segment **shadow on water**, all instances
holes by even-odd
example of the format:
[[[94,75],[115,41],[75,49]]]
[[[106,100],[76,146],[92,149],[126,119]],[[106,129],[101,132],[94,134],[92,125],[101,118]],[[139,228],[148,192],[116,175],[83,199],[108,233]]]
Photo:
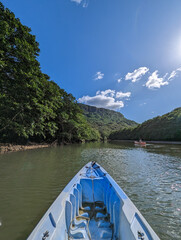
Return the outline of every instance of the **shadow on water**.
[[[38,222],[48,208],[71,179],[88,161],[96,161],[104,167],[123,189],[142,213],[149,223],[161,238],[167,240],[173,239],[179,240],[181,235],[180,223],[181,213],[181,147],[173,145],[149,145],[145,148],[136,148],[133,143],[90,143],[88,144],[63,146],[44,149],[37,149],[29,151],[19,152],[0,155],[0,218],[2,222],[0,229],[0,239],[8,239],[15,240],[26,239]]]

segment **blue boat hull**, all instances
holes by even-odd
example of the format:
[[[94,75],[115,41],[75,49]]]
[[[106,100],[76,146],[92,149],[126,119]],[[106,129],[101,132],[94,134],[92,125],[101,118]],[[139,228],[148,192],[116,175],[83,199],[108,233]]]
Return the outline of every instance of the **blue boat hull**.
[[[124,240],[133,240],[137,239],[144,240],[158,240],[159,238],[138,210],[124,192],[106,171],[101,166],[94,162],[90,162],[80,170],[72,180],[68,184],[48,210],[30,235],[27,240],[54,240],[77,239],[84,239],[93,240],[106,239],[115,240],[119,239]]]

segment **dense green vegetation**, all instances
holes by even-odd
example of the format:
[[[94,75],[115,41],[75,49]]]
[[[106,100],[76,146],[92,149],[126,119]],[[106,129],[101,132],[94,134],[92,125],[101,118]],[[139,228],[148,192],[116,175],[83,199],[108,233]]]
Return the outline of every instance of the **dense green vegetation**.
[[[57,140],[60,142],[67,142],[87,140],[95,140],[100,138],[99,132],[90,127],[82,113],[73,96],[67,93],[55,83],[45,74],[41,72],[40,64],[37,59],[40,50],[39,45],[36,41],[35,36],[31,34],[31,29],[21,24],[20,20],[15,17],[14,13],[4,7],[2,3],[0,3],[0,88],[0,142],[26,143],[29,141],[33,141],[38,142],[47,141],[51,142]]]
[[[130,127],[134,127],[137,126],[137,123],[133,121],[126,119],[121,113],[106,109],[102,108],[97,108],[95,107],[82,104],[79,104],[79,105],[83,111],[84,115],[85,115],[87,120],[90,124],[90,125],[98,130],[103,138],[106,137],[108,137],[111,132],[118,130],[120,130],[120,128]]]
[[[165,115],[156,117],[141,124],[134,128],[125,128],[115,132],[111,133],[109,137],[110,139],[119,140],[132,140],[141,138],[145,140],[154,140],[175,141],[181,141],[181,108],[177,108],[171,112],[166,114]]]

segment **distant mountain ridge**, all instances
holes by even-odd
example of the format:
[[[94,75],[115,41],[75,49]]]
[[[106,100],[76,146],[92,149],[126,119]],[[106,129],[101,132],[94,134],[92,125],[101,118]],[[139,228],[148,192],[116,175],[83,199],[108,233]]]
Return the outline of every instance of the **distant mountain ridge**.
[[[91,126],[99,131],[102,137],[108,137],[110,133],[114,131],[119,130],[122,128],[129,127],[134,127],[138,125],[135,121],[129,120],[124,117],[120,112],[118,112],[111,110],[102,108],[98,108],[96,107],[83,104],[79,103],[79,107],[83,110],[83,114],[85,115],[86,119]]]
[[[161,116],[156,117],[152,119],[146,121],[133,128],[121,129],[110,134],[109,138],[115,140],[132,140],[141,138],[145,140],[150,140],[161,141],[159,140],[168,141],[181,141],[181,107],[177,108],[170,112]]]

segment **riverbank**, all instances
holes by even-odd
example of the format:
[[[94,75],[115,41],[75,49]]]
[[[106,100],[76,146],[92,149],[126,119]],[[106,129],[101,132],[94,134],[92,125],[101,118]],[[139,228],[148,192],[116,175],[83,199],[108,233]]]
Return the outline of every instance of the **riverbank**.
[[[7,144],[0,144],[0,154],[4,154],[5,153],[21,151],[28,150],[36,149],[41,148],[46,148],[48,147],[57,145],[57,142],[56,142],[49,144],[45,143],[43,144],[39,144],[33,143],[29,145],[25,145]],[[171,141],[146,141],[146,143],[151,144],[167,144],[172,145],[170,144],[181,145],[181,142]],[[126,142],[133,143],[135,142],[132,140],[106,140],[109,142],[118,142],[122,143]],[[63,143],[63,145],[72,144],[70,143]],[[82,143],[84,143],[83,141]]]
[[[146,141],[146,143],[151,144],[168,144],[171,145],[169,144],[177,145],[181,145],[181,142],[179,141]],[[134,140],[109,140],[109,142],[121,142],[121,143],[125,142],[134,143]]]
[[[6,144],[3,145],[2,143],[0,146],[0,154],[2,154],[10,152],[22,151],[26,150],[30,150],[40,148],[46,148],[52,146],[49,144],[38,144],[22,145]]]
[[[70,145],[75,143],[79,143],[82,144],[86,142],[90,142],[88,141],[83,140],[79,142],[66,142],[66,141],[59,143],[58,142],[56,139],[54,142],[47,144],[49,143],[41,143],[43,144],[34,143],[30,142],[29,144],[25,145],[9,144],[8,143],[6,144],[0,143],[0,154],[2,154],[10,152],[15,152],[19,151],[30,150],[40,148],[45,148],[55,146],[66,145]]]

